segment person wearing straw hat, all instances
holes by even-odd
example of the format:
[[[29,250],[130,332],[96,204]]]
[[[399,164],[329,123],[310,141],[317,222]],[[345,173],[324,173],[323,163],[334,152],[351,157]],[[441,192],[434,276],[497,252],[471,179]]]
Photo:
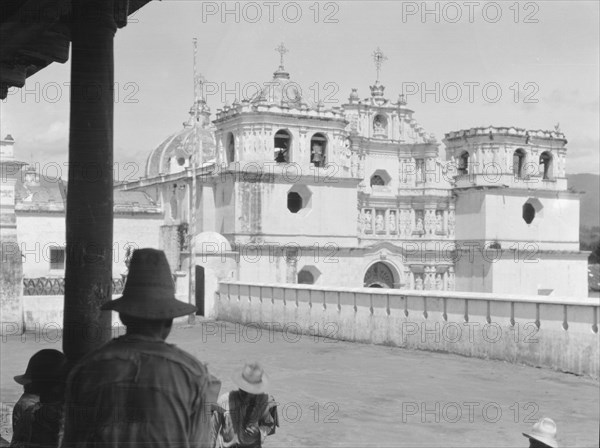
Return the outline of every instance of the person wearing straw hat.
[[[66,391],[63,447],[140,447],[145,446],[168,447],[204,447],[210,444],[210,404],[216,401],[220,388],[220,381],[208,373],[207,367],[189,354],[166,342],[174,318],[194,313],[197,307],[176,299],[172,275],[165,253],[154,249],[138,249],[133,252],[130,262],[129,271],[122,297],[104,304],[101,310],[114,310],[127,328],[126,334],[109,342],[99,349],[85,356],[73,369],[68,378]]]
[[[66,356],[61,352],[54,349],[43,349],[34,354],[29,361],[25,373],[14,377],[14,380],[24,388],[24,392],[15,405],[12,415],[12,424],[13,434],[11,446],[34,442],[36,438],[57,440],[60,420],[60,406],[54,406],[55,402],[61,401],[62,384],[64,384],[64,371],[66,364]],[[47,428],[46,434],[40,434],[42,428]]]
[[[273,397],[268,396],[269,378],[260,365],[256,362],[246,364],[241,371],[233,373],[232,381],[240,388],[236,391],[232,391],[221,396],[213,411],[212,422],[212,446],[222,448],[244,447],[249,448],[260,448],[266,437],[276,432],[274,427],[279,426],[276,406]]]
[[[558,448],[558,443],[556,439],[557,428],[555,422],[549,418],[542,418],[532,426],[532,430],[528,433],[523,433],[524,436],[528,438],[530,443],[529,448]]]

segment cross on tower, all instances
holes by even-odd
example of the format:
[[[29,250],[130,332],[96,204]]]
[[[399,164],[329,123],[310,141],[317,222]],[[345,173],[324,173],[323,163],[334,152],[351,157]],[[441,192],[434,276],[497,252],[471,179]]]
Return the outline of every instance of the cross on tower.
[[[373,55],[373,59],[375,63],[377,73],[377,77],[376,80],[379,81],[379,77],[381,68],[381,66],[386,59],[387,61],[387,58],[380,49],[378,46],[377,50],[374,51]]]
[[[284,60],[283,62],[285,52],[286,53],[290,51],[284,46],[283,42],[274,50],[280,53],[280,69],[283,69]]]

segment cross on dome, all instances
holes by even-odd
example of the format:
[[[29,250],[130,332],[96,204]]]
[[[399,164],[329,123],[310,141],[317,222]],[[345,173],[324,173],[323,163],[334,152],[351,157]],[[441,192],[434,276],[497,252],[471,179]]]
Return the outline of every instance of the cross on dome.
[[[284,56],[289,50],[284,46],[283,42],[281,43],[280,43],[278,47],[275,48],[275,52],[276,50],[279,54],[280,52],[280,65],[279,70],[283,70],[284,68]]]

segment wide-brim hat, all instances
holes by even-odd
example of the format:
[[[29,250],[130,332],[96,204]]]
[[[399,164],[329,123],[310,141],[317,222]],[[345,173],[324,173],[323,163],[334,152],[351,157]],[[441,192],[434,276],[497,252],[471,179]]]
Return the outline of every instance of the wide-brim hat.
[[[555,422],[549,418],[542,418],[537,422],[533,425],[532,430],[528,433],[523,433],[524,436],[531,439],[534,439],[552,448],[558,448],[558,443],[556,439],[556,434],[557,430]]]
[[[14,380],[19,384],[24,385],[39,381],[51,381],[60,378],[63,369],[66,363],[66,356],[61,352],[54,349],[43,349],[34,354],[29,361],[25,373],[21,375],[14,376]]]
[[[175,299],[175,287],[170,268],[165,253],[160,250],[144,248],[133,251],[129,267],[129,271],[122,296],[115,300],[105,303],[100,309],[105,310],[112,310],[126,315],[149,320],[164,320],[195,313],[197,309],[194,305]]]
[[[269,384],[269,377],[258,363],[247,363],[240,372],[235,372],[232,376],[232,381],[241,389],[251,394],[261,394],[267,392]]]

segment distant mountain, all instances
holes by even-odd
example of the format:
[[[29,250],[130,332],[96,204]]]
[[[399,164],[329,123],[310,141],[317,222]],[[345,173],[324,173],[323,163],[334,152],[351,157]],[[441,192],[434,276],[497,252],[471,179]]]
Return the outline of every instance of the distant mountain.
[[[567,174],[568,186],[579,192],[586,192],[581,196],[580,209],[580,227],[596,227],[600,226],[600,176],[597,174]]]

